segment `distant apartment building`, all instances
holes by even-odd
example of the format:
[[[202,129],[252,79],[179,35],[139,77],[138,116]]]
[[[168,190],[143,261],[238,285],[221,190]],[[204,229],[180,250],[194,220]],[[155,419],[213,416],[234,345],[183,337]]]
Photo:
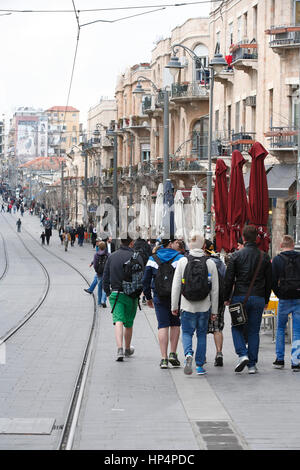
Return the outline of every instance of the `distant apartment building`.
[[[72,146],[79,143],[79,132],[80,128],[79,121],[79,110],[71,106],[54,106],[44,111],[44,113],[48,120],[48,156],[54,155],[58,156],[65,155]]]
[[[22,163],[31,160],[40,156],[47,156],[48,144],[48,131],[47,116],[45,116],[42,109],[36,109],[28,107],[21,107],[16,110],[11,120],[9,142],[9,154],[15,157],[17,162]]]

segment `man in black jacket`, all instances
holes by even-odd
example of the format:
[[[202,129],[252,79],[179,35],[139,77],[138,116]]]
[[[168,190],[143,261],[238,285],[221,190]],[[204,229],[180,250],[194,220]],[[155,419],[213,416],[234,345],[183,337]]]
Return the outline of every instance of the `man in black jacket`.
[[[134,353],[134,349],[131,345],[133,326],[138,304],[138,298],[133,298],[127,295],[123,291],[124,269],[124,263],[131,259],[135,251],[132,249],[134,242],[131,238],[122,239],[120,248],[109,256],[105,265],[103,276],[103,288],[109,299],[110,304],[113,309],[113,323],[115,327],[115,335],[117,346],[117,361],[123,361],[124,356],[123,343],[123,333],[124,331],[125,353],[125,357],[129,357]],[[143,260],[139,254],[138,261],[144,269]]]
[[[245,307],[248,317],[248,348],[247,348],[243,332],[243,326],[232,327],[232,334],[235,350],[240,358],[234,372],[241,372],[247,364],[248,366],[248,372],[254,375],[257,371],[256,364],[258,360],[259,342],[259,333],[261,322],[263,312],[268,303],[271,292],[272,280],[272,268],[269,256],[264,252],[262,262],[251,292]],[[246,295],[260,258],[260,251],[257,247],[256,242],[257,232],[255,226],[249,225],[244,228],[243,237],[245,244],[244,248],[234,253],[230,259],[227,269],[225,279],[225,305],[229,305],[231,296],[233,290],[233,295],[231,303],[243,302]]]

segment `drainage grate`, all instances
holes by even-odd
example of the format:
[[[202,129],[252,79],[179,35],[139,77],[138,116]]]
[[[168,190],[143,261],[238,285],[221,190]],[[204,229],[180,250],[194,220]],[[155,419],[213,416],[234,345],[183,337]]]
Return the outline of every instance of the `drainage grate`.
[[[244,450],[240,442],[228,422],[224,421],[198,421],[196,423],[199,429],[201,436],[207,447],[207,450]]]

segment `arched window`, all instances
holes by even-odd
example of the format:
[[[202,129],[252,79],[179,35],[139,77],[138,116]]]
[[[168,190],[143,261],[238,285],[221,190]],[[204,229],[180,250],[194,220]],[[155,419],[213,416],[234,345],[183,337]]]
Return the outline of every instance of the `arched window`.
[[[205,45],[201,44],[198,44],[194,49],[194,53],[199,57],[199,61],[194,62],[194,68],[195,68],[194,72],[195,80],[198,81],[202,82],[206,82],[209,75],[208,66],[208,49]],[[208,70],[206,72],[203,71],[203,68]]]
[[[202,160],[207,160],[208,156],[208,125],[209,121],[208,116],[203,116],[194,124],[192,132],[192,155]]]

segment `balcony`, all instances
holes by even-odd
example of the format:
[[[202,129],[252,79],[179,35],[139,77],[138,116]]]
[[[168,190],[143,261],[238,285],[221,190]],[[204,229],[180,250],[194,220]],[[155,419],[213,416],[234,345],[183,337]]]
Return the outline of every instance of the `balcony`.
[[[205,86],[198,82],[183,82],[181,83],[176,83],[172,85],[171,94],[170,98],[173,102],[177,103],[181,103],[193,101],[200,101],[209,99],[209,91],[205,87]]]
[[[234,44],[230,47],[230,51],[232,54],[232,65],[235,69],[244,71],[245,72],[249,72],[249,70],[253,69],[257,70],[258,62],[258,54],[257,49],[258,45],[252,40],[250,43],[248,40],[244,40],[234,45]]]
[[[254,144],[255,140],[256,133],[248,132],[242,132],[238,133],[234,133],[233,132],[231,141],[232,151],[237,150],[241,152],[248,152],[248,151],[253,144]]]
[[[271,152],[297,151],[298,146],[298,130],[294,127],[271,127],[269,131],[264,134],[270,141],[269,147]]]
[[[233,84],[234,82],[234,71],[232,67],[231,66],[226,68],[225,68],[220,72],[216,74],[215,75],[215,79],[214,77],[215,82],[218,82],[224,85],[227,85],[228,83]]]
[[[223,132],[219,131],[214,134],[212,138],[211,154],[213,159],[216,159],[222,157],[222,158],[226,157],[231,158],[231,143],[229,138],[228,137],[226,132]]]
[[[284,50],[288,49],[299,48],[300,46],[300,25],[285,25],[283,26],[271,26],[271,29],[266,30],[266,34],[270,35],[270,40],[269,45],[276,53],[281,54]]]

